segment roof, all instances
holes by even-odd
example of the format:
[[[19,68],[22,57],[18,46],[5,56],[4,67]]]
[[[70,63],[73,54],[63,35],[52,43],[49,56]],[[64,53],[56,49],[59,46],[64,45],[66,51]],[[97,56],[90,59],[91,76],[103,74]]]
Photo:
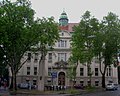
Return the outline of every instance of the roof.
[[[74,26],[78,26],[80,24],[78,23],[68,23],[68,25],[66,26],[61,26],[59,27],[61,31],[62,30],[70,32],[74,32],[73,29]]]
[[[64,10],[61,14],[60,19],[68,19],[67,15],[65,11]]]
[[[68,26],[68,32],[74,32],[73,29],[74,26],[78,26],[80,24],[78,23],[69,23]]]

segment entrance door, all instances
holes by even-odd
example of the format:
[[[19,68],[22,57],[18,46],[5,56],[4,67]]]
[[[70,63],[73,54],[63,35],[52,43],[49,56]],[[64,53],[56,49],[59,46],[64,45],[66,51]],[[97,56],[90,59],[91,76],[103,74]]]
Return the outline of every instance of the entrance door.
[[[58,85],[65,85],[65,73],[64,72],[60,72],[58,76]]]

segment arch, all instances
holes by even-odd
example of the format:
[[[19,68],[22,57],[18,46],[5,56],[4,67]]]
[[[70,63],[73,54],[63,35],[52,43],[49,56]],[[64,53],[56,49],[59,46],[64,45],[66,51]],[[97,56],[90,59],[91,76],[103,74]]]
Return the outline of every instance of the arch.
[[[58,77],[58,85],[62,85],[65,86],[65,73],[63,72],[59,72]]]

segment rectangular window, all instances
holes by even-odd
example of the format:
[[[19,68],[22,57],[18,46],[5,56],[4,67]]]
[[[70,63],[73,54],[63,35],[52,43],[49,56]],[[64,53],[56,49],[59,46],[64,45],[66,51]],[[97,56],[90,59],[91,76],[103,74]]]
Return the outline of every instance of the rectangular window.
[[[37,75],[37,67],[34,67],[34,75]]]
[[[83,86],[84,86],[84,81],[80,81],[80,85]]]
[[[31,53],[28,53],[28,57],[27,60],[30,61],[31,61]]]
[[[48,53],[48,62],[52,62],[52,53]]]
[[[33,85],[37,85],[37,80],[33,80]]]
[[[98,68],[95,68],[95,76],[98,76]]]
[[[52,84],[51,80],[47,80],[48,85],[52,85]]]
[[[27,67],[27,75],[30,75],[30,67]]]
[[[106,76],[112,76],[112,70],[111,66],[107,68],[106,71]]]
[[[48,76],[51,76],[51,68],[49,66],[48,71]]]
[[[108,67],[106,70],[106,76],[110,76],[108,74],[109,69],[108,71]]]
[[[59,41],[58,42],[58,47],[67,47],[67,40],[61,40]]]
[[[109,68],[109,76],[111,76],[112,70],[111,69],[111,65]]]
[[[89,82],[88,80],[88,87],[91,83],[90,80]]]
[[[95,86],[99,86],[99,81],[95,81]]]
[[[39,61],[38,60],[38,53],[35,53],[34,63],[35,62]]]
[[[67,56],[66,58],[67,53],[58,53],[58,61],[62,61],[60,60],[66,61]]]
[[[84,68],[80,68],[80,76],[84,76]]]

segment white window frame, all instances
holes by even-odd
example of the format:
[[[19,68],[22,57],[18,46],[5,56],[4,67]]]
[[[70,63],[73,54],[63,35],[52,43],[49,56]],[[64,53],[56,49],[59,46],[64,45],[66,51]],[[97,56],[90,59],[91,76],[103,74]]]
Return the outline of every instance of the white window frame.
[[[59,40],[58,43],[58,47],[67,47],[67,40]]]
[[[67,59],[67,53],[58,53],[58,61],[62,61],[60,60],[66,61]]]

